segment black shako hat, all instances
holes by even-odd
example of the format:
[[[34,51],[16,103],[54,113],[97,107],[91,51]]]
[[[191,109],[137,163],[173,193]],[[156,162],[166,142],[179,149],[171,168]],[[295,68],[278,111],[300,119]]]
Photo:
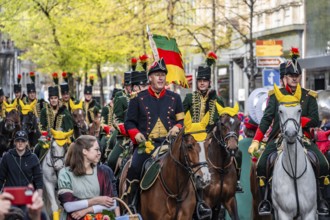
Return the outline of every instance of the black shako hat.
[[[211,68],[208,66],[199,66],[198,68],[197,75],[196,79],[199,80],[203,79],[205,80],[209,80],[210,82],[211,74]]]
[[[21,84],[14,84],[14,93],[17,93],[22,91],[22,87]]]
[[[62,83],[64,84],[60,84],[61,92],[61,94],[68,94],[69,92],[69,85],[66,83]]]
[[[36,92],[35,84],[33,83],[28,83],[27,86],[27,93]]]
[[[92,94],[92,90],[93,90],[91,85],[85,85],[84,90],[84,94]]]
[[[131,85],[146,85],[148,81],[147,74],[145,71],[133,71],[131,74]]]
[[[124,84],[123,82],[124,86],[127,86],[131,84],[131,73],[133,72],[129,71],[127,72],[125,72],[124,75]]]
[[[58,98],[59,94],[59,91],[58,86],[49,86],[48,89],[48,97],[55,96],[57,96]]]
[[[154,62],[149,69],[148,74],[148,76],[153,73],[156,72],[165,72],[163,73],[167,74],[168,70],[167,70],[165,62],[163,58],[162,58],[159,60]]]

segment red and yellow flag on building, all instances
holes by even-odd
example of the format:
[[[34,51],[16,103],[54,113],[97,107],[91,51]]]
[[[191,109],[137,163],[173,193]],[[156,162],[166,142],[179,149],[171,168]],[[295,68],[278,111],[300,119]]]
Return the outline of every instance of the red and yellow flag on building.
[[[188,82],[187,81],[185,75],[182,58],[181,53],[179,49],[175,38],[168,38],[164,36],[158,35],[152,35],[152,38],[156,45],[158,54],[158,59],[163,58],[166,64],[166,65],[168,72],[166,77],[166,81],[169,83],[174,83],[179,85],[185,88],[189,88]]]

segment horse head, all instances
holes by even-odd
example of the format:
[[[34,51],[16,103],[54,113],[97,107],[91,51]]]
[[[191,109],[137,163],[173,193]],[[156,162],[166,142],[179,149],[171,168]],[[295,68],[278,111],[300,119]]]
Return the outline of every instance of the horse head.
[[[79,131],[79,135],[83,135],[88,133],[88,127],[87,123],[85,119],[85,113],[83,110],[82,101],[79,102],[81,103],[75,104],[70,98],[70,106],[72,114],[74,127]],[[76,138],[78,138],[77,136]]]
[[[20,130],[20,116],[19,112],[16,107],[17,107],[17,104],[16,99],[12,104],[8,104],[5,100],[3,103],[5,107],[5,111],[6,115],[4,122],[5,123],[4,126],[5,130],[9,132],[12,132]]]
[[[238,148],[238,140],[241,121],[238,117],[238,113],[239,109],[237,102],[233,108],[229,107],[223,107],[217,103],[216,102],[216,107],[219,115],[219,119],[216,123],[212,131],[214,139],[216,140],[217,144],[221,147],[228,153],[234,154]]]
[[[51,129],[52,140],[50,145],[50,159],[49,166],[53,167],[55,171],[59,171],[60,169],[64,167],[64,160],[67,149],[70,142],[70,138],[73,134],[73,130],[67,131],[69,132],[58,131]]]
[[[208,124],[209,118],[209,112],[207,112],[201,121],[202,122],[197,123],[193,123],[192,120],[191,116],[190,111],[188,111],[185,116],[184,121],[184,135],[186,139],[186,142],[191,144],[195,144],[196,141],[199,146],[199,163],[203,166],[200,166],[200,172],[196,173],[195,177],[196,179],[197,188],[204,188],[208,185],[209,185],[211,177],[208,167],[206,166],[207,162],[207,158],[206,151],[204,144],[204,140],[207,138],[206,128]]]
[[[9,104],[5,101],[3,102],[5,107],[5,115],[4,126],[5,130],[9,132],[13,132],[19,130],[20,130],[20,114],[16,107],[17,107],[17,103],[16,100],[11,104]]]
[[[300,125],[300,121],[302,109],[300,104],[301,92],[301,88],[299,84],[298,85],[296,91],[294,95],[283,95],[277,86],[275,84],[274,87],[275,95],[279,103],[278,111],[280,122],[280,126],[283,137],[289,144],[292,144],[296,142],[298,135],[301,136],[302,134],[302,130]]]
[[[23,104],[25,103],[21,100],[19,100],[19,103],[21,107],[21,117],[22,129],[26,131],[29,134],[36,131],[38,128],[37,118],[33,112],[34,110],[34,108],[37,102],[36,98],[32,103],[28,104]]]
[[[25,130],[28,134],[36,132],[36,131],[38,128],[37,122],[37,118],[32,111],[31,111],[26,114],[21,116],[22,130]]]

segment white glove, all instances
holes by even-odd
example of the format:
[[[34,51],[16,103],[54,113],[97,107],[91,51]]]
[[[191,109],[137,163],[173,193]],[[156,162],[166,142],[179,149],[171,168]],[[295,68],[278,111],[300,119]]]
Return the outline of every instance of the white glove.
[[[179,127],[175,126],[173,126],[170,130],[168,134],[168,136],[177,136],[177,134],[178,134],[180,130]]]
[[[146,141],[146,139],[142,133],[138,133],[135,135],[135,139],[137,143],[141,143],[145,141]]]

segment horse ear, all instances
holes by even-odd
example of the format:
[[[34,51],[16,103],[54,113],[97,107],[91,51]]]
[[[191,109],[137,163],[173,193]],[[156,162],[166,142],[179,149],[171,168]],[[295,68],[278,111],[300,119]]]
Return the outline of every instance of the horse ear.
[[[13,108],[16,108],[17,106],[17,98],[15,99],[14,100],[13,105],[12,103]]]
[[[187,111],[187,112],[184,118],[184,126],[185,126],[188,131],[192,125],[192,120],[191,116],[190,111]]]
[[[73,129],[69,130],[66,134],[67,139],[68,138],[72,136],[73,132]]]
[[[282,94],[280,90],[274,82],[274,90],[276,98],[278,101],[283,99],[284,95]]]
[[[298,83],[295,94],[294,95],[298,100],[299,102],[301,98],[301,94],[302,90],[300,84]]]
[[[69,98],[69,103],[71,111],[73,111],[74,107],[74,104],[72,100],[70,99]]]
[[[81,100],[78,105],[79,108],[83,109],[83,101]]]
[[[216,102],[216,108],[218,112],[219,115],[221,115],[224,108],[222,106]]]
[[[34,109],[35,104],[36,106],[37,100],[36,98],[30,105],[32,110],[33,107]]]
[[[22,108],[26,105],[24,103],[20,98],[19,100],[19,104],[21,107]]]
[[[6,109],[7,107],[8,109],[8,105],[10,105],[5,101],[3,101],[3,103]]]
[[[55,135],[56,132],[57,131],[52,128],[50,128],[51,133],[52,137]]]
[[[210,116],[209,110],[204,116],[201,121],[200,123],[203,128],[206,128],[208,124]]]
[[[234,108],[233,109],[236,114],[234,115],[237,115],[239,111],[239,106],[237,102],[236,101]]]

